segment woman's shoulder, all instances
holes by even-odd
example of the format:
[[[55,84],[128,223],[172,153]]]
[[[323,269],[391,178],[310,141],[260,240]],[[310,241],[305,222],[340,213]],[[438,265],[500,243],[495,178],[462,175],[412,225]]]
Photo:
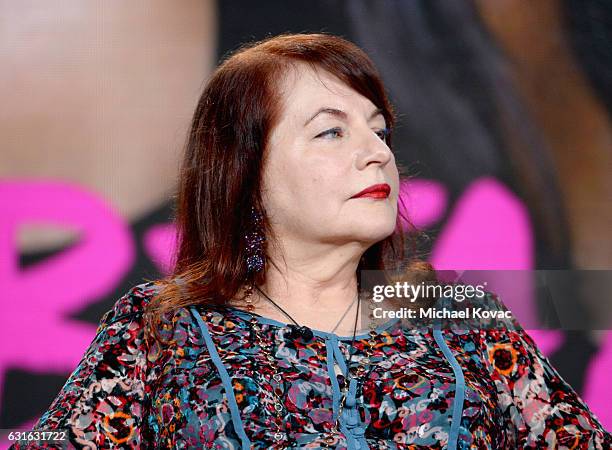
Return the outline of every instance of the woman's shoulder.
[[[492,330],[502,330],[506,332],[522,332],[523,328],[511,309],[504,302],[498,293],[488,290],[483,290],[466,295],[463,285],[451,285],[447,286],[444,294],[437,299],[429,308],[434,309],[439,319],[440,326],[444,329],[454,329],[475,331]]]
[[[155,313],[150,308],[157,294],[161,292],[165,285],[163,280],[154,280],[135,285],[122,295],[113,306],[103,317],[98,328],[98,332],[111,331],[113,335],[120,334],[128,335],[123,332],[128,331],[130,335],[139,335],[139,341],[156,346],[160,345],[168,350],[172,348],[187,345],[198,345],[202,343],[200,324],[196,318],[200,314],[194,314],[194,311],[206,310],[215,312],[217,316],[222,314],[215,308],[204,308],[196,302],[192,305],[185,305],[173,307],[161,313],[157,322],[147,320],[146,313]],[[157,327],[157,334],[146,334],[149,326]]]
[[[105,327],[112,325],[118,322],[137,319],[142,319],[147,307],[161,288],[160,282],[156,281],[147,281],[132,287],[119,298],[114,304],[110,310],[105,313],[101,320],[98,331]]]

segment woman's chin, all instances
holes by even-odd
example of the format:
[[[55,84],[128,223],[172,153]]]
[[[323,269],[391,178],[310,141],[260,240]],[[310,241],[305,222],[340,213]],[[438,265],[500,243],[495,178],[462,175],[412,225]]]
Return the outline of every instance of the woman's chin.
[[[395,229],[395,222],[392,223],[380,221],[379,223],[366,222],[362,222],[354,234],[356,240],[367,241],[374,243],[381,241],[391,235]]]

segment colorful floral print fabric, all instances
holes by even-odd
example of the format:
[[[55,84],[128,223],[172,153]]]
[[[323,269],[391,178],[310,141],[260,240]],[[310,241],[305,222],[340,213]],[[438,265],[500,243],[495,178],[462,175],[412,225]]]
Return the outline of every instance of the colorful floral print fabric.
[[[406,329],[396,319],[380,326],[367,374],[349,394],[339,419],[341,425],[331,441],[328,435],[339,413],[340,389],[346,379],[349,349],[355,363],[365,355],[368,335],[358,335],[351,351],[351,338],[317,331],[311,341],[289,338],[288,328],[282,323],[234,308],[191,307],[180,310],[165,333],[168,343],[147,345],[144,336],[143,310],[158,286],[152,282],[133,287],[102,320],[93,342],[59,394],[37,424],[37,430],[67,429],[71,446],[79,448],[138,448],[283,449],[287,448],[388,449],[503,449],[526,448],[609,449],[612,439],[585,404],[542,355],[528,334],[519,329],[491,330]],[[277,370],[263,357],[248,321],[255,315],[264,338],[273,349]],[[276,434],[274,390],[282,393],[283,434]],[[32,443],[14,448],[44,448],[41,444]],[[497,296],[487,293],[496,302]]]

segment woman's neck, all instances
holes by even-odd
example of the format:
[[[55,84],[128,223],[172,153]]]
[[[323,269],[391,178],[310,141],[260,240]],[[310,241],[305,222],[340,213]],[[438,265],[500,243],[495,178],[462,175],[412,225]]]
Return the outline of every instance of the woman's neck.
[[[355,268],[351,273],[346,270],[337,272],[333,277],[309,274],[303,271],[288,271],[282,274],[274,269],[268,271],[266,275],[266,282],[254,289],[251,298],[254,308],[252,312],[281,322],[293,323],[292,319],[300,325],[324,331],[331,331],[335,329],[335,333],[341,335],[346,332],[353,331],[359,303],[363,306],[363,302],[356,301],[357,293],[357,278]],[[245,305],[244,301],[230,302],[234,306],[241,307]],[[237,298],[241,299],[244,295],[244,289]],[[359,317],[357,327],[360,328],[361,319]]]

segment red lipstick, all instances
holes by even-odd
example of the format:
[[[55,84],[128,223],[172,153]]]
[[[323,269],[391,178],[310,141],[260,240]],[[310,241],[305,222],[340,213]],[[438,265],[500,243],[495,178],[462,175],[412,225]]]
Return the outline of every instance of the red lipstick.
[[[370,186],[354,195],[350,198],[370,197],[368,198],[386,198],[389,196],[391,189],[390,185],[384,183],[382,184],[377,184]]]

